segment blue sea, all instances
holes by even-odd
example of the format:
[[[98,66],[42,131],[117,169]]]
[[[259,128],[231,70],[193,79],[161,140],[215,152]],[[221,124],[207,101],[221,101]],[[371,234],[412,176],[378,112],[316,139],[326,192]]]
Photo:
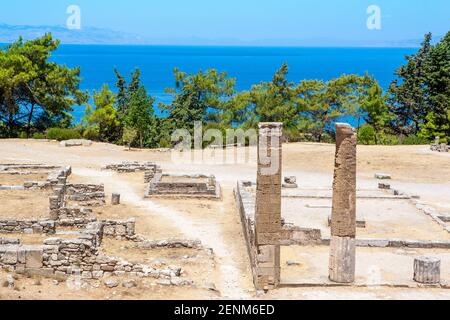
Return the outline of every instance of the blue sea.
[[[62,45],[52,56],[53,61],[64,64],[70,67],[80,66],[83,80],[81,85],[82,89],[91,91],[99,90],[104,83],[108,83],[114,91],[116,79],[114,72],[115,67],[129,80],[129,73],[136,68],[140,68],[142,75],[142,81],[149,93],[156,98],[157,102],[167,103],[171,101],[171,96],[165,93],[163,89],[174,86],[173,68],[176,67],[183,71],[191,73],[212,68],[227,72],[230,77],[236,78],[237,90],[249,90],[252,85],[264,81],[270,81],[275,71],[285,62],[289,65],[289,80],[296,82],[306,79],[318,79],[327,80],[338,77],[342,74],[357,74],[362,75],[367,72],[375,77],[386,90],[394,77],[394,71],[405,62],[405,56],[416,52],[417,48],[297,48],[275,47],[199,47],[177,46],[112,46],[90,45]],[[76,106],[72,115],[79,121],[84,112],[84,106]]]

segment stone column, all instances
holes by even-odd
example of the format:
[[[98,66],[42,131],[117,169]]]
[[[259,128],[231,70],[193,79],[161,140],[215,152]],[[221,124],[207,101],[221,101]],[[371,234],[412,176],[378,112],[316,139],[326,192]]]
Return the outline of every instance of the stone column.
[[[259,289],[270,289],[275,288],[279,285],[280,279],[280,249],[281,225],[281,202],[282,156],[282,123],[259,123],[258,161],[255,222],[255,237],[257,252],[257,260],[255,285]]]
[[[339,283],[350,283],[354,282],[355,276],[355,254],[356,220],[356,157],[357,137],[355,131],[350,125],[341,123],[336,123],[336,145],[335,166],[333,188],[333,204],[331,222],[330,265],[329,263],[329,277],[331,281]]]
[[[414,260],[414,280],[419,283],[424,284],[439,284],[440,282],[441,264],[441,260],[435,257],[429,257],[423,256],[425,257],[419,257]]]
[[[111,201],[112,205],[119,205],[120,203],[120,201],[121,195],[117,193],[113,193],[112,196]]]

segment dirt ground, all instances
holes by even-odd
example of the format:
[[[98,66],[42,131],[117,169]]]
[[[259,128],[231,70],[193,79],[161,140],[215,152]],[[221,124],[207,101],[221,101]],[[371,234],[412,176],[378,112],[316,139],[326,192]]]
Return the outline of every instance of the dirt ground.
[[[2,190],[0,193],[0,219],[6,219],[10,218],[15,219],[33,219],[48,218],[49,206],[49,197],[50,193],[49,191],[33,190]]]
[[[0,174],[0,185],[9,186],[21,186],[26,182],[31,181],[35,181],[39,182],[47,180],[48,174],[30,174],[20,175],[4,174]]]
[[[244,149],[251,154],[249,163],[231,164],[180,163],[172,161],[170,153],[153,150],[138,150],[128,151],[123,147],[100,143],[95,143],[90,147],[61,148],[58,143],[29,140],[0,140],[0,163],[39,163],[73,166],[70,183],[104,183],[109,202],[111,193],[116,192],[121,194],[123,205],[115,207],[109,205],[94,209],[94,214],[100,218],[123,219],[136,218],[138,233],[155,240],[172,238],[193,239],[201,240],[203,245],[214,250],[214,262],[202,257],[191,265],[182,258],[195,253],[183,251],[171,254],[163,251],[142,252],[138,250],[127,248],[127,244],[113,242],[104,247],[112,253],[150,262],[161,259],[174,264],[179,264],[186,269],[187,277],[191,276],[197,284],[193,288],[166,287],[148,283],[133,289],[118,288],[107,289],[97,282],[82,287],[74,281],[58,283],[51,279],[35,279],[18,275],[17,290],[0,287],[0,299],[227,299],[232,298],[285,299],[450,299],[450,290],[438,289],[360,288],[284,288],[261,295],[255,293],[240,221],[234,200],[233,190],[238,180],[256,180],[255,149]],[[392,186],[420,196],[422,202],[450,214],[450,154],[431,153],[428,146],[359,146],[358,151],[358,189],[375,189],[378,183],[373,177],[376,172],[389,172],[393,176]],[[214,174],[222,186],[223,200],[144,199],[144,173],[122,174],[101,170],[101,166],[122,161],[153,161],[162,167],[164,173],[175,174]],[[300,188],[330,188],[333,176],[334,146],[325,144],[296,143],[283,146],[283,170],[285,176],[296,176]],[[326,247],[299,249],[283,259],[301,259],[301,254],[307,254],[311,250],[318,250],[320,268],[309,267],[312,272],[290,274],[290,269],[283,267],[287,277],[321,276],[327,268]],[[383,253],[382,260],[390,268],[395,267],[392,261],[399,261],[403,280],[411,272],[407,267],[410,257],[404,258],[396,252]],[[7,194],[2,191],[0,195],[0,212],[7,212],[13,204],[7,201]],[[404,230],[391,230],[391,235],[405,232],[409,238],[414,233],[406,220],[403,226]],[[24,217],[21,212],[28,212],[29,204],[14,208],[15,217]],[[388,217],[377,216],[376,212],[368,213],[373,221],[383,223]],[[371,256],[370,252],[361,251],[362,259]],[[382,230],[382,225],[375,225],[373,231]],[[0,277],[2,281],[6,278],[6,273],[2,271]],[[424,231],[423,237],[435,231]],[[419,223],[422,218],[417,218],[413,223]],[[401,212],[407,220],[409,215]],[[311,262],[305,259],[304,266]],[[397,210],[391,210],[392,214],[397,214]]]

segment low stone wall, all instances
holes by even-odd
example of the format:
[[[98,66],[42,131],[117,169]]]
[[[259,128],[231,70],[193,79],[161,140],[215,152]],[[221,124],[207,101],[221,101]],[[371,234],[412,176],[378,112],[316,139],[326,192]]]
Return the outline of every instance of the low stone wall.
[[[59,183],[59,178],[67,178],[71,174],[72,170],[70,166],[64,167],[49,165],[20,164],[5,164],[0,166],[0,174],[8,174],[25,175],[43,173],[47,173],[40,171],[33,171],[31,170],[45,169],[52,170],[48,172],[48,178],[44,181],[27,181],[21,186],[0,186],[0,190],[17,190],[40,189],[47,189]]]
[[[9,271],[22,270],[26,268],[31,269],[39,269],[43,267],[43,258],[44,246],[33,246],[11,245],[0,245],[0,267],[1,267]]]
[[[0,220],[0,233],[7,234],[19,234],[23,233],[28,234],[55,234],[55,222],[51,220]]]
[[[18,239],[4,238],[0,238],[0,245],[11,245],[20,244],[20,240]]]
[[[83,206],[100,206],[105,204],[106,202],[105,200],[106,198],[104,190],[104,185],[86,184],[67,184],[65,190],[65,200],[68,201],[76,202]]]
[[[236,201],[241,220],[245,240],[250,261],[250,265],[252,270],[252,274],[254,278],[254,283],[257,283],[258,270],[258,266],[260,263],[264,263],[265,252],[258,252],[255,239],[255,196],[245,188],[253,186],[251,182],[238,181],[236,189],[234,191]]]
[[[190,285],[191,281],[181,279],[182,269],[176,266],[170,266],[164,269],[157,269],[147,265],[130,263],[122,259],[99,254],[98,250],[103,236],[104,226],[101,222],[89,224],[86,229],[81,232],[78,237],[71,239],[49,238],[44,241],[44,245],[40,246],[0,245],[0,267],[10,271],[24,271],[28,269],[38,271],[40,275],[49,276],[54,275],[64,277],[75,275],[79,275],[85,279],[99,279],[103,277],[116,276],[145,277],[151,277],[157,279],[165,279],[169,280],[169,284],[178,285]],[[112,226],[112,221],[108,221],[106,226]],[[118,227],[122,224],[118,223],[113,226]]]
[[[67,184],[66,187],[66,195],[74,195],[85,194],[96,193],[100,192],[104,193],[104,185],[102,184]]]
[[[91,140],[81,139],[74,139],[70,140],[60,141],[60,147],[78,147],[80,146],[89,147],[92,145],[92,141]]]
[[[161,174],[162,172],[161,168],[157,167],[157,168],[150,170],[146,170],[144,174],[144,183],[149,183],[154,179],[156,174]]]
[[[300,227],[289,224],[282,226],[281,237],[280,245],[284,246],[297,245],[317,245],[322,243],[322,237],[320,229],[301,228]]]
[[[442,144],[434,144],[430,146],[431,151],[442,152],[449,152],[450,150],[450,146],[444,143],[440,143]]]
[[[56,219],[55,224],[57,227],[74,227],[80,229],[84,229],[89,224],[94,222],[98,222],[96,218],[71,218],[67,219],[63,219],[57,220]]]
[[[58,210],[58,220],[79,219],[84,219],[89,218],[92,214],[92,209],[80,207],[63,207]]]
[[[137,247],[141,249],[167,248],[182,248],[199,249],[203,248],[201,242],[198,240],[184,240],[170,239],[168,240],[142,240],[144,241],[138,243]]]
[[[107,166],[102,167],[102,170],[110,170],[125,173],[137,172],[142,171],[146,171],[155,173],[157,172],[161,172],[161,168],[156,164],[152,162],[129,162],[125,161],[125,162],[113,164],[105,165]]]
[[[105,236],[114,238],[119,239],[131,239],[135,234],[135,219],[130,219],[122,221],[110,220],[102,220],[101,222],[103,225],[103,231]]]
[[[370,239],[356,238],[356,246],[359,247],[389,248],[405,248],[428,249],[450,249],[450,241],[442,240],[418,240],[396,239]],[[322,241],[322,245],[330,245],[330,239],[325,237]]]

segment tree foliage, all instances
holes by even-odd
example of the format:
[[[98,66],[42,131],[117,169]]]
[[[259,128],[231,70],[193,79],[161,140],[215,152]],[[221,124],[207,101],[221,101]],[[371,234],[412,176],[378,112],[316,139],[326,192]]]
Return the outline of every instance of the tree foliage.
[[[443,140],[447,140],[450,135],[449,127],[450,95],[450,31],[440,42],[434,45],[431,44],[432,38],[432,34],[426,34],[421,47],[417,53],[406,57],[407,63],[399,68],[396,73],[399,79],[393,81],[390,87],[392,110],[395,116],[392,122],[392,128],[397,132],[407,134],[418,134],[422,137],[431,140],[436,136],[443,137]]]
[[[9,137],[16,135],[18,131],[25,129],[28,137],[36,123],[44,124],[52,121],[44,121],[55,119],[66,119],[73,106],[83,104],[89,96],[79,89],[80,81],[80,68],[70,68],[49,61],[51,54],[59,47],[59,41],[53,39],[51,34],[47,34],[42,37],[29,41],[18,40],[0,51],[0,119],[3,123]]]
[[[115,106],[116,100],[116,95],[109,89],[108,85],[105,84],[99,92],[94,91],[93,97],[95,108],[89,105],[86,106],[85,115],[83,122],[88,126],[87,131],[92,133],[96,132],[99,140],[107,142],[117,142],[121,137],[120,123],[118,114],[118,110]]]

